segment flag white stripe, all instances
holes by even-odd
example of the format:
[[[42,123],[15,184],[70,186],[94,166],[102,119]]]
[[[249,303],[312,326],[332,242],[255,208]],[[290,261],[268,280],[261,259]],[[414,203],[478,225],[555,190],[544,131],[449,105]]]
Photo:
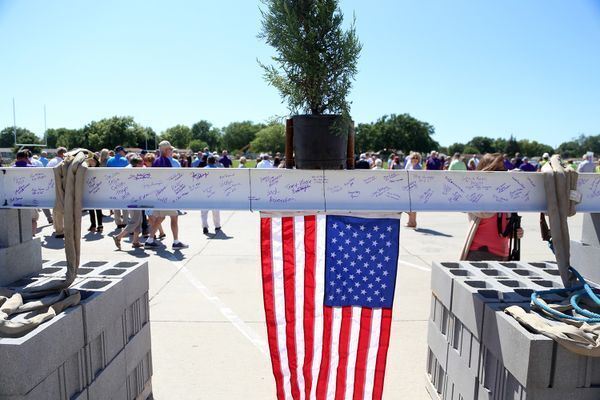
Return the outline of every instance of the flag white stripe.
[[[300,399],[305,400],[305,382],[303,373],[303,369],[305,352],[304,329],[304,281],[305,259],[305,252],[304,241],[305,233],[304,216],[294,217],[295,235],[294,233],[295,253],[295,311],[296,319],[295,328],[296,344],[298,385],[300,390]]]
[[[360,332],[361,313],[362,307],[352,307],[352,316],[349,345],[349,353],[346,374],[346,380],[345,399],[351,400],[353,397],[355,369],[358,351],[358,347]]]
[[[322,357],[323,341],[323,310],[324,288],[325,250],[326,215],[316,215],[316,246],[315,250],[316,254],[315,279],[316,286],[315,289],[315,297],[314,302],[315,306],[314,315],[314,332],[313,353],[312,376],[312,384],[310,396],[310,400],[316,400],[316,390]]]
[[[376,362],[379,345],[379,341],[381,329],[381,323],[382,309],[373,309],[371,327],[371,334],[367,358],[367,363],[364,394],[363,399],[372,399],[374,385],[374,381]]]
[[[342,307],[334,307],[332,315],[332,335],[330,356],[328,380],[327,383],[327,392],[326,399],[335,399],[336,388],[337,372],[339,361],[339,346],[341,329],[342,319]]]
[[[273,286],[276,324],[278,350],[280,358],[281,370],[283,379],[284,393],[285,399],[292,399],[290,379],[290,373],[286,343],[286,330],[285,305],[284,286],[282,232],[282,220],[279,218],[272,218],[272,248]]]

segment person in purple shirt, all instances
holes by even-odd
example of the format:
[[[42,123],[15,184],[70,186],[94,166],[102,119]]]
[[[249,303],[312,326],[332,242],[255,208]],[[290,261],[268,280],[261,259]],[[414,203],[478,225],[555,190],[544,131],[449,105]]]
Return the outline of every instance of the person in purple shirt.
[[[427,160],[426,163],[426,169],[429,170],[441,170],[442,168],[442,163],[440,159],[438,157],[438,153],[435,151],[431,151],[430,156]]]
[[[229,159],[227,150],[223,150],[222,155],[223,156],[219,159],[219,163],[225,168],[229,168],[232,166],[232,162],[230,158]]]
[[[14,167],[32,167],[32,166],[29,161],[28,156],[28,152],[23,150],[17,152],[16,157],[16,161],[14,165]]]
[[[522,162],[519,168],[519,170],[526,172],[533,172],[537,171],[537,168],[533,165],[529,163],[529,161],[528,157],[524,157],[523,159],[522,157]]]
[[[503,155],[503,160],[504,168],[508,171],[514,169],[513,164],[510,159],[507,153]]]
[[[148,238],[145,243],[145,248],[157,248],[158,245],[154,239],[154,236],[159,227],[166,217],[169,216],[171,229],[173,236],[173,241],[172,248],[175,250],[187,248],[190,246],[178,240],[178,210],[150,210],[151,213],[147,211],[149,218],[150,225]],[[168,141],[163,141],[159,143],[159,157],[156,158],[151,167],[181,168],[181,166],[178,161],[172,158],[173,152],[173,148]]]
[[[29,152],[25,150],[22,150],[16,153],[16,161],[13,167],[33,167],[29,162],[29,157],[28,159]],[[32,227],[33,237],[35,237],[37,230],[37,224],[39,217],[39,213],[37,209],[32,209]]]

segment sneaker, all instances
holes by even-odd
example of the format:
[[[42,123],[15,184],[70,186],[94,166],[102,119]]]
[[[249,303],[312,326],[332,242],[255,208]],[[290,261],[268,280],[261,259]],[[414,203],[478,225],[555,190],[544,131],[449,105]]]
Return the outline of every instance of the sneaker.
[[[215,227],[215,232],[221,231],[221,227]]]
[[[203,233],[206,234],[210,233],[209,232],[208,228],[206,227],[203,228]]]
[[[173,243],[172,248],[175,249],[184,249],[189,247],[189,245],[187,245],[179,241],[180,242]]]
[[[145,242],[144,244],[145,248],[157,248],[159,245],[154,241],[152,242]]]

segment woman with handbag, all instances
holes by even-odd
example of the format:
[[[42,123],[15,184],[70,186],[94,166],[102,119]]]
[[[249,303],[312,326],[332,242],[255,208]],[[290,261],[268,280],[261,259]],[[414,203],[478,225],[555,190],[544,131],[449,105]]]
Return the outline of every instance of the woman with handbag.
[[[510,259],[515,259],[515,254],[519,254],[516,246],[517,252],[511,251],[511,241],[517,243],[523,236],[523,231],[520,225],[520,218],[515,214],[501,213],[468,213],[470,224],[469,231],[461,255],[461,260],[478,261],[506,261]],[[506,171],[504,164],[502,155],[498,154],[487,154],[482,157],[477,167],[477,171]]]

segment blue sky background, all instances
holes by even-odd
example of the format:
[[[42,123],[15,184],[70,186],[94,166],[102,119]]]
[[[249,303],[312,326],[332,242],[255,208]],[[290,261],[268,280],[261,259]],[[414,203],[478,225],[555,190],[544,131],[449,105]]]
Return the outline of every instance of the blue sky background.
[[[275,90],[264,82],[256,58],[267,61],[273,51],[256,37],[260,27],[259,1],[249,0],[213,1],[35,0],[0,0],[0,128],[12,125],[12,97],[17,101],[17,124],[43,134],[43,104],[47,107],[47,127],[80,127],[92,120],[117,115],[131,115],[140,123],[160,131],[179,123],[190,125],[203,118],[220,127],[237,120],[261,121],[288,113]],[[436,126],[436,138],[443,146],[479,135],[537,140],[554,146],[579,134],[600,134],[600,0],[508,0],[500,1],[340,0],[347,19],[356,13],[358,34],[364,46],[352,95],[352,115],[357,122],[370,122],[387,113],[408,113]]]

